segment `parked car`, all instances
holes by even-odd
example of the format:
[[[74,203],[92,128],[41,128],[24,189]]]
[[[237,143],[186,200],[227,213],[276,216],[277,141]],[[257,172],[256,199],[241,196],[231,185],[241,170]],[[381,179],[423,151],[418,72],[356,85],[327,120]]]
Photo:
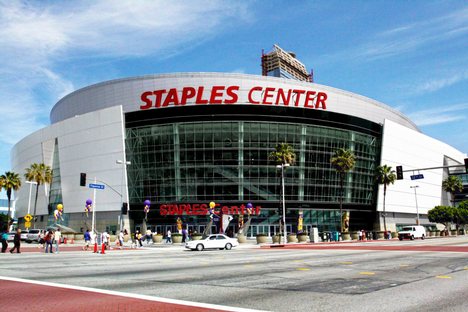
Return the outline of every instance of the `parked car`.
[[[237,247],[239,245],[238,240],[229,237],[223,234],[211,234],[207,238],[199,240],[194,240],[190,241],[185,244],[185,248],[195,250],[201,251],[205,249],[220,249],[220,250],[224,249],[229,250],[233,247]]]
[[[21,236],[20,234],[21,241],[26,241],[28,236],[29,231],[27,230],[21,230]]]
[[[40,240],[41,235],[44,231],[45,230],[37,229],[31,229],[28,234],[27,237],[26,242],[28,243],[35,242],[39,242]]]
[[[409,239],[413,240],[416,238],[420,238],[424,240],[426,236],[426,232],[424,227],[422,226],[417,225],[413,225],[411,226],[407,226],[403,227],[401,232],[400,230],[398,233],[398,237],[400,241],[404,239]]]

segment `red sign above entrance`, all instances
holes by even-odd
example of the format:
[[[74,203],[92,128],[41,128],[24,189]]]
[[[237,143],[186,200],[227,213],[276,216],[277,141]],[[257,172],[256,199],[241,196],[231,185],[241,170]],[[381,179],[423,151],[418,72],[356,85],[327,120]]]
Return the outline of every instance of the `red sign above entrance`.
[[[207,87],[203,86],[191,87],[175,88],[142,92],[141,97],[141,102],[140,109],[143,110],[154,108],[162,108],[172,106],[197,105],[214,104],[242,104],[265,105],[286,106],[326,110],[327,93],[310,90],[298,89],[289,89],[270,87],[255,86],[250,89],[245,91],[241,91],[239,86],[217,86]]]
[[[206,204],[161,204],[159,210],[161,216],[172,215],[199,215],[204,216],[209,214],[209,206]],[[239,206],[221,206],[220,204],[216,204],[215,210],[224,214],[239,215],[239,214],[243,215],[248,213],[247,208],[243,203]],[[260,214],[261,206],[257,206],[252,209],[252,214],[258,215]]]

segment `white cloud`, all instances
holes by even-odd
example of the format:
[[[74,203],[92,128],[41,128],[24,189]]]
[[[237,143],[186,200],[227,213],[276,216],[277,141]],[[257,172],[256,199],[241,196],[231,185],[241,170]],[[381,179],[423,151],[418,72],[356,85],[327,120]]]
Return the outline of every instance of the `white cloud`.
[[[462,104],[458,104],[429,109],[407,114],[410,119],[416,123],[416,125],[421,126],[435,125],[445,123],[456,121],[463,120],[467,118],[468,108],[468,103],[464,103]]]
[[[427,81],[413,87],[413,92],[418,94],[420,93],[433,92],[439,90],[443,88],[448,87],[464,80],[468,79],[468,71],[464,72],[458,72],[449,74],[447,77],[444,77]]]
[[[73,82],[67,79],[68,73],[61,73],[58,68],[70,59],[91,60],[96,57],[122,57],[143,56],[159,54],[158,58],[169,57],[195,46],[207,38],[215,36],[238,21],[248,22],[251,17],[248,11],[249,2],[199,1],[195,3],[188,1],[112,1],[108,0],[71,2],[0,1],[0,108],[5,117],[2,120],[2,136],[0,136],[0,154],[9,153],[11,146],[24,136],[48,124],[49,111],[57,100],[74,89]],[[8,169],[9,164],[0,163],[0,172]]]

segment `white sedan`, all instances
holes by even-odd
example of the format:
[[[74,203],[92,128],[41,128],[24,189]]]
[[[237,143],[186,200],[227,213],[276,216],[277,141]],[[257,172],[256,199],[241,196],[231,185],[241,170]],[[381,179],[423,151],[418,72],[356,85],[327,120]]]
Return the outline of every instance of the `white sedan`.
[[[220,249],[220,250],[224,249],[229,250],[233,247],[239,246],[238,240],[229,237],[223,234],[213,234],[204,239],[190,241],[185,244],[185,248],[195,250],[201,251],[205,249]]]

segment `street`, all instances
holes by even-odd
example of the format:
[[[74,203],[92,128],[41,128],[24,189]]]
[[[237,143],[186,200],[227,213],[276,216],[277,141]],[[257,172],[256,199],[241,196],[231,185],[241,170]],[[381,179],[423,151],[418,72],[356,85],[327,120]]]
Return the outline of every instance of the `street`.
[[[112,250],[103,255],[79,251],[72,251],[50,254],[27,252],[20,254],[2,254],[0,264],[0,284],[3,276],[129,293],[240,308],[275,311],[466,311],[468,304],[466,297],[468,290],[468,236],[411,241],[382,241],[327,244],[309,244],[310,248],[260,248],[256,245],[246,246],[228,251],[220,250],[198,252],[184,250],[182,246],[162,247],[150,247],[142,249]],[[407,250],[372,250],[377,246],[392,248],[399,246]],[[28,285],[23,285],[21,293],[22,298],[28,295]],[[448,247],[459,248],[459,251],[435,251],[430,249],[443,250]],[[420,251],[423,247],[429,251]]]

